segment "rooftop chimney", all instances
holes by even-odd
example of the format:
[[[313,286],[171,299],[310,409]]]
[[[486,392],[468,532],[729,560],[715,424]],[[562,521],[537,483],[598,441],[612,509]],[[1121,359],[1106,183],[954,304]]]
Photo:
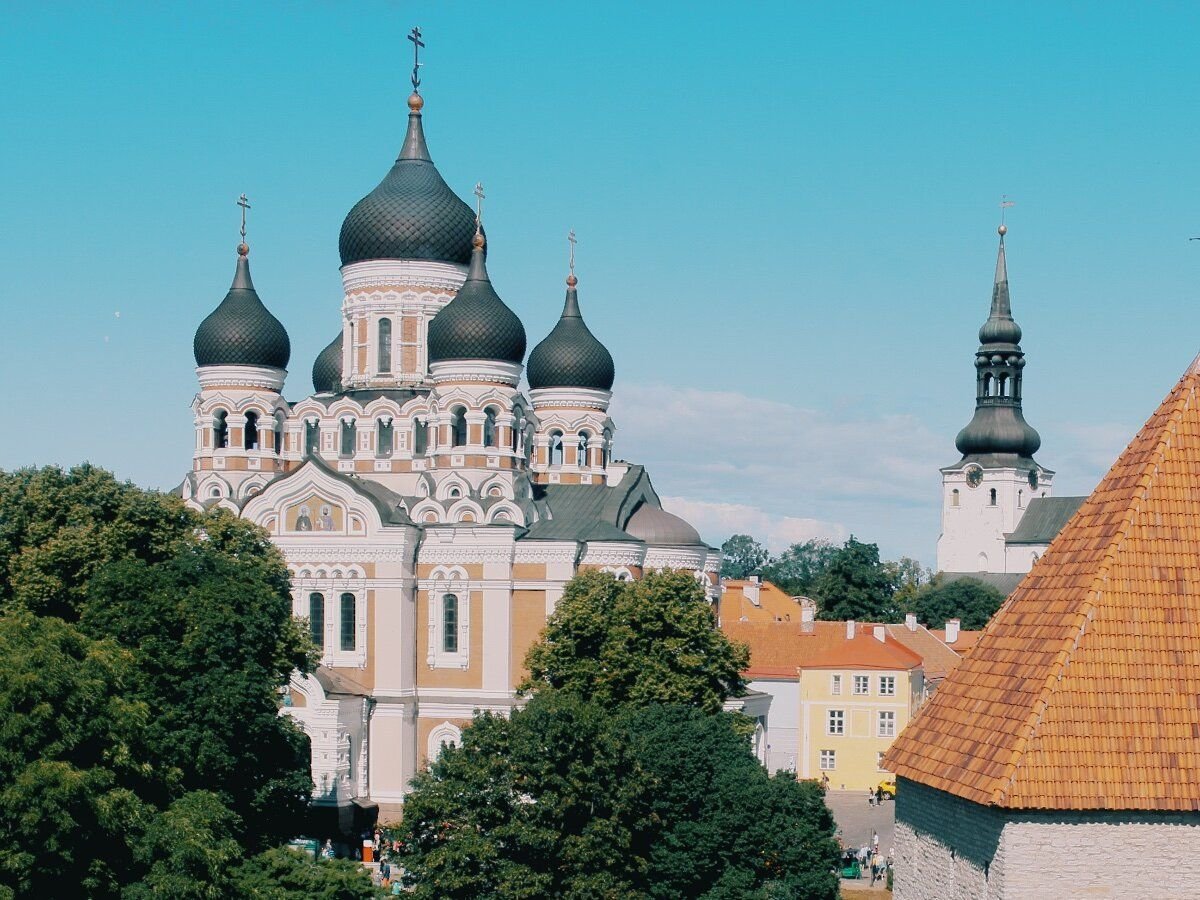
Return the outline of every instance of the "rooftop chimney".
[[[884,625],[875,625],[873,628],[873,634],[876,640],[882,642],[886,642],[886,629]]]
[[[801,610],[801,629],[802,633],[812,633],[814,629],[815,609],[805,605]]]
[[[760,601],[761,581],[758,576],[751,576],[743,586],[743,594],[756,608],[761,605]]]
[[[950,644],[954,644],[957,640],[959,635],[960,619],[951,619],[946,622],[945,627],[945,643]]]
[[[846,637],[848,641],[854,639],[856,626],[855,620],[848,620],[846,623]]]
[[[911,632],[915,632],[917,624],[916,616],[915,613],[907,613],[905,617],[905,627]]]

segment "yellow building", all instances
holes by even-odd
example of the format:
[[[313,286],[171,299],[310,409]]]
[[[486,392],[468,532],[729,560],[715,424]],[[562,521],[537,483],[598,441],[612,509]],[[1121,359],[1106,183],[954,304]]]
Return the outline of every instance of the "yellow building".
[[[898,641],[887,625],[860,625],[852,622],[811,623],[815,631],[834,632],[822,635],[815,653],[798,665],[800,686],[800,742],[797,773],[799,778],[827,778],[832,789],[866,790],[874,788],[888,773],[881,767],[884,753],[918,708],[924,696],[924,674],[921,657]]]

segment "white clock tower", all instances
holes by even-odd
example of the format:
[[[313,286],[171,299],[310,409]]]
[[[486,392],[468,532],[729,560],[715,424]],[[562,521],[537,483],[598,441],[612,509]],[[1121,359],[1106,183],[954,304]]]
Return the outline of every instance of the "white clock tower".
[[[937,566],[940,571],[1000,573],[1009,571],[1010,561],[1006,560],[1005,536],[1015,530],[1032,499],[1051,496],[1053,472],[1040,466],[1032,457],[1040,446],[1040,435],[1024,419],[1022,411],[1023,372],[1026,360],[1019,344],[1022,333],[1011,313],[1004,241],[1006,227],[1002,224],[990,314],[979,333],[980,346],[976,353],[976,409],[972,421],[957,435],[956,446],[963,456],[958,463],[941,469],[943,485],[942,532],[937,545]],[[1023,558],[1024,567],[1012,571],[1028,571],[1030,560]]]

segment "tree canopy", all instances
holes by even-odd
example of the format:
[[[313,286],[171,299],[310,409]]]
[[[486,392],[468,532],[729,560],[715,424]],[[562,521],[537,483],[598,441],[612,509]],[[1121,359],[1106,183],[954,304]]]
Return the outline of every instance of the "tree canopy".
[[[540,639],[530,650],[526,662],[531,676],[522,689],[527,692],[543,685],[611,707],[624,703],[685,703],[715,713],[729,696],[739,694],[745,686],[740,674],[750,662],[746,646],[730,642],[718,628],[702,587],[687,571],[651,572],[639,581],[623,582],[604,572],[587,572],[569,581]]]
[[[984,628],[1003,602],[1004,596],[999,590],[976,579],[962,578],[947,582],[940,577],[917,593],[914,603],[914,609],[919,621],[927,627],[940,628],[950,619],[958,618],[964,630],[979,630]]]
[[[792,596],[802,595],[814,596],[816,580],[825,572],[838,550],[834,544],[822,539],[811,539],[804,542],[793,544],[762,567],[762,576]]]
[[[414,782],[401,827],[402,861],[415,898],[546,897],[676,898],[837,897],[837,882],[831,872],[836,854],[832,819],[817,784],[767,775],[725,713],[713,715],[682,705],[627,705],[614,710],[550,690],[507,718],[484,714],[464,731],[462,745],[447,749]]]
[[[0,885],[20,896],[52,896],[77,883],[86,896],[228,896],[232,866],[293,836],[312,792],[307,740],[289,718],[279,715],[279,691],[294,669],[310,670],[312,645],[292,616],[289,579],[282,558],[260,529],[225,512],[194,513],[176,497],[141,490],[89,465],[66,471],[55,468],[0,473],[0,811]]]
[[[892,575],[881,561],[877,544],[860,543],[852,535],[841,549],[835,551],[824,572],[815,580],[814,591],[819,603],[819,617],[823,619],[885,622],[894,620],[898,614],[893,601],[895,586]]]
[[[766,563],[769,557],[768,550],[748,535],[734,534],[721,545],[723,559],[720,574],[722,578],[742,579],[759,571]]]

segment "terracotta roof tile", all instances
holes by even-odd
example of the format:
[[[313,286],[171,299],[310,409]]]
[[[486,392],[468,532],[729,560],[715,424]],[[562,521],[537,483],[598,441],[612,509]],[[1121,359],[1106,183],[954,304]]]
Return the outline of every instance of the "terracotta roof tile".
[[[1013,808],[1167,810],[1200,810],[1200,539],[1200,359],[1185,374],[989,624],[980,640],[891,747],[883,765],[902,776],[980,803]]]
[[[921,625],[917,625],[914,631],[909,631],[906,625],[887,625],[888,631],[893,638],[918,655],[922,661],[925,677],[931,681],[940,681],[954,669],[961,660],[961,655],[948,645],[933,632]]]
[[[754,623],[784,621],[800,622],[802,604],[771,582],[764,580],[759,583],[759,602],[756,606],[746,595],[745,588],[753,584],[748,580],[731,580],[722,581],[721,612],[722,620],[739,621]]]

